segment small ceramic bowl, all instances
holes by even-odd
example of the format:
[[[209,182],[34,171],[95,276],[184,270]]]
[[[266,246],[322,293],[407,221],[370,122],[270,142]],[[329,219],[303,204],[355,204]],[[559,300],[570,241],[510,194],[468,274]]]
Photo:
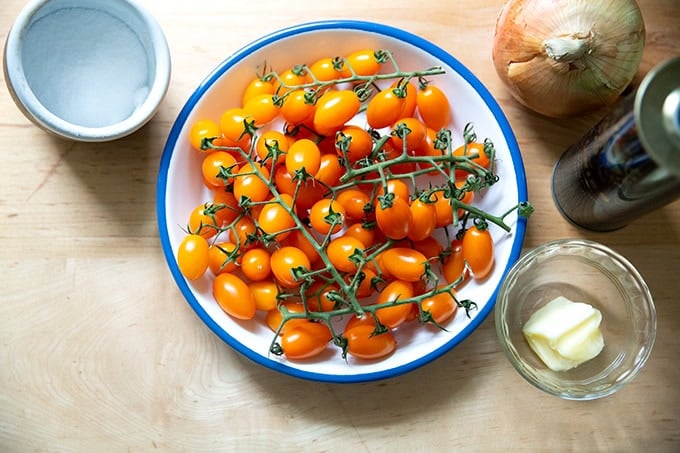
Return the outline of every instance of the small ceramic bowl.
[[[655,340],[656,326],[656,315],[651,293],[641,275],[627,259],[605,246],[588,240],[567,239],[550,242],[540,246],[520,258],[509,272],[500,289],[495,312],[496,329],[501,343],[509,359],[521,376],[538,388],[550,394],[572,400],[590,400],[610,395],[620,389],[637,375],[650,355]],[[553,371],[547,367],[529,346],[522,333],[523,327],[534,312],[560,295],[573,301],[584,302],[601,311],[602,317],[600,328],[604,339],[604,348],[595,358],[567,371]]]
[[[14,100],[26,117],[42,128],[59,136],[75,140],[92,142],[113,140],[130,134],[148,122],[156,112],[168,88],[171,66],[168,46],[160,26],[148,12],[132,0],[33,0],[21,11],[7,37],[3,62],[6,83]]]

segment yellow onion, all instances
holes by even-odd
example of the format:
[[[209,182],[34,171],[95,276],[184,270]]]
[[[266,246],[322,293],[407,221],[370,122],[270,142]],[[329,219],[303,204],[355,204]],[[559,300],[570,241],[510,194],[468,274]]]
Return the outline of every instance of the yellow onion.
[[[635,0],[508,0],[502,9],[496,24],[493,48],[493,59],[496,70],[515,98],[530,109],[550,117],[570,116],[612,104],[631,82],[639,67],[645,40],[645,25],[639,8]]]

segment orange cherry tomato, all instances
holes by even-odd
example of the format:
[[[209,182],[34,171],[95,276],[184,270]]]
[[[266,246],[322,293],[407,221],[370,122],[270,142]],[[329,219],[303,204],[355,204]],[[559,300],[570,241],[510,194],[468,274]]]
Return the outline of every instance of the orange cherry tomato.
[[[229,237],[231,242],[239,245],[239,248],[244,249],[246,245],[252,246],[251,242],[251,237],[256,234],[257,228],[253,220],[249,216],[244,216],[237,220],[229,230]]]
[[[354,70],[355,74],[362,76],[370,76],[378,73],[382,64],[382,60],[377,57],[376,51],[368,49],[364,49],[352,53],[345,58],[349,66]]]
[[[314,204],[311,208],[309,218],[313,229],[322,235],[338,233],[343,227],[346,214],[344,207],[337,201],[329,199],[321,199]]]
[[[365,207],[370,204],[370,198],[368,194],[358,189],[347,189],[338,193],[336,200],[339,203],[343,206],[348,219],[359,220],[366,216]]]
[[[215,236],[222,225],[222,220],[218,215],[219,210],[217,206],[212,203],[204,203],[193,209],[189,217],[188,226],[188,230],[192,233],[198,234],[207,239]]]
[[[301,139],[294,142],[289,148],[285,158],[285,166],[289,173],[294,176],[299,171],[304,168],[307,173],[312,176],[318,172],[321,164],[321,153],[317,144],[311,140],[307,139]]]
[[[295,219],[291,215],[288,210],[293,206],[293,198],[287,194],[280,194],[279,202],[273,199],[268,203],[262,207],[258,217],[258,226],[265,234],[275,235],[278,241],[290,234],[291,230],[297,226]]]
[[[257,163],[251,164],[246,164],[241,167],[234,178],[233,189],[234,195],[239,202],[242,197],[247,197],[254,202],[259,202],[267,200],[271,195],[268,183],[269,175],[267,168]],[[253,172],[258,171],[262,177]]]
[[[462,250],[463,256],[470,269],[472,274],[475,279],[482,279],[488,276],[493,267],[494,261],[494,250],[493,239],[488,229],[480,229],[474,225],[467,229],[462,240]]]
[[[410,282],[418,282],[426,271],[427,258],[420,252],[412,248],[400,247],[393,247],[385,251],[382,258],[385,267],[389,274],[399,280]]]
[[[270,276],[271,272],[270,254],[266,249],[257,247],[247,250],[241,257],[241,273],[252,282],[264,280]]]
[[[431,262],[435,262],[439,260],[440,255],[443,251],[443,247],[435,237],[431,236],[419,241],[414,241],[413,245],[414,249],[420,252]]]
[[[203,180],[206,186],[211,189],[223,189],[234,181],[232,177],[225,177],[226,170],[230,170],[232,174],[238,172],[238,166],[233,155],[223,151],[216,151],[206,155],[203,160],[201,168],[202,172]]]
[[[375,209],[376,217],[376,221],[379,229],[390,239],[399,240],[407,237],[412,226],[413,220],[409,205],[407,201],[400,197],[395,197],[392,201],[392,205],[388,207],[383,207],[378,202]]]
[[[318,81],[329,81],[341,79],[345,77],[343,73],[344,61],[338,58],[324,57],[314,62],[313,64],[309,66],[309,70]]]
[[[464,281],[467,276],[468,271],[466,265],[463,254],[462,240],[455,239],[451,242],[450,251],[450,255],[445,260],[442,266],[442,273],[444,277],[449,284],[452,284],[459,280]]]
[[[275,81],[275,93],[281,96],[301,85],[311,82],[311,78],[306,67],[300,65],[290,68],[284,71],[279,75],[280,81]]]
[[[374,335],[375,328],[370,325],[359,325],[343,332],[347,342],[348,348],[347,350],[350,355],[359,359],[372,360],[383,358],[391,354],[396,348],[396,340],[390,331]]]
[[[419,199],[411,201],[410,209],[413,221],[412,226],[409,231],[408,238],[414,241],[421,241],[431,236],[436,227],[437,220],[436,213],[436,209],[433,203],[427,203]]]
[[[325,350],[332,336],[330,330],[326,324],[315,322],[308,322],[306,323],[301,323],[292,328],[286,329],[281,338],[281,347],[286,357],[291,360],[305,360],[317,356]]]
[[[420,303],[422,310],[428,313],[432,320],[441,325],[451,319],[456,313],[458,306],[453,296],[448,292],[442,292],[432,296],[424,298]]]
[[[236,245],[231,242],[222,242],[220,243],[216,243],[210,246],[209,253],[209,268],[211,269],[212,273],[216,275],[225,272],[233,272],[237,270],[237,253],[233,252],[236,250]]]
[[[219,127],[214,121],[207,119],[202,119],[193,123],[190,129],[189,136],[189,140],[193,148],[199,151],[210,151],[201,149],[201,144],[204,138],[212,138],[219,137],[221,134]]]
[[[250,99],[258,95],[267,94],[274,94],[276,88],[274,82],[275,79],[272,77],[265,80],[261,78],[257,78],[250,81],[243,92],[242,101],[241,105],[245,105]]]
[[[389,179],[387,182],[387,192],[392,193],[397,197],[401,198],[408,201],[410,196],[410,192],[407,184],[403,180],[399,179]],[[377,196],[381,196],[385,195],[385,189],[381,183],[377,191]]]
[[[388,88],[377,93],[368,101],[366,111],[366,120],[370,127],[374,129],[381,129],[390,126],[400,119],[403,112],[406,106],[406,98],[398,95],[393,88]]]
[[[202,276],[208,268],[209,260],[209,244],[205,238],[196,234],[189,234],[181,242],[177,252],[177,260],[180,271],[184,277],[190,280],[195,280]]]
[[[337,291],[338,287],[334,284],[325,284],[322,282],[318,282],[310,286],[306,293],[308,307],[311,311],[320,312],[327,312],[335,309],[335,302],[329,298],[329,293],[332,291]]]
[[[286,330],[291,329],[298,325],[310,322],[308,319],[302,318],[290,318],[282,327],[283,317],[281,311],[281,307],[285,307],[285,309],[292,313],[304,313],[305,311],[303,304],[301,303],[284,302],[272,310],[267,312],[265,319],[266,324],[272,331],[276,332],[281,328],[279,333],[283,334]]]
[[[213,201],[213,205],[216,207],[220,207],[216,214],[222,225],[231,223],[242,211],[232,191],[221,189],[214,190]]]
[[[308,258],[312,264],[317,263],[321,259],[317,249],[320,245],[316,241],[313,245],[310,241],[300,229],[294,231],[282,241],[282,245],[289,246],[300,249]]]
[[[338,90],[336,91],[326,91],[317,101],[313,121],[314,129],[322,135],[330,135],[344,126],[346,122],[353,118],[358,112],[361,106],[359,99],[355,93],[351,90]]]
[[[267,168],[271,169],[274,154],[276,154],[276,164],[284,164],[286,153],[289,148],[289,139],[282,133],[275,130],[269,130],[262,133],[257,139],[255,149],[257,155],[261,161],[267,159],[266,164]]]
[[[312,117],[316,109],[314,101],[309,93],[303,89],[296,89],[287,94],[283,101],[280,111],[282,117],[288,124],[298,124],[303,123]]]
[[[426,137],[426,127],[421,121],[416,118],[411,117],[399,119],[393,126],[390,140],[398,150],[403,150],[405,143],[407,151],[416,150],[422,147]]]
[[[364,275],[364,278],[356,289],[356,298],[366,298],[372,295],[375,289],[373,285],[373,279],[377,276],[375,272],[368,268],[364,267],[362,271]],[[349,283],[354,276],[351,276],[351,278],[349,277],[345,280]]]
[[[278,299],[279,291],[276,283],[269,279],[249,283],[248,285],[255,302],[257,310],[268,312],[272,310],[275,310],[278,304]]]
[[[417,109],[424,123],[430,128],[436,131],[448,126],[451,121],[451,109],[449,101],[447,97],[441,89],[435,86],[429,84],[425,87],[417,92]]]
[[[241,108],[232,108],[225,111],[221,116],[219,125],[224,137],[234,142],[239,142],[247,134],[246,123],[247,122],[253,121],[250,114]]]
[[[359,160],[369,156],[373,148],[373,140],[370,134],[362,128],[355,125],[344,126],[336,135],[335,140],[335,149],[340,157],[346,157],[350,163],[354,163]]]
[[[376,310],[376,315],[380,323],[391,329],[401,325],[407,319],[412,308],[410,303],[402,303]],[[379,304],[414,298],[414,287],[412,283],[399,280],[395,280],[388,284],[379,294],[376,303]]]
[[[255,121],[255,125],[259,127],[267,124],[274,120],[279,114],[281,108],[275,103],[274,95],[270,94],[260,94],[250,99],[243,107],[243,110]]]
[[[345,173],[345,169],[340,162],[336,154],[323,154],[321,155],[319,171],[314,175],[314,179],[324,184],[328,187],[333,187],[337,185],[341,177]]]
[[[362,222],[358,222],[348,226],[345,231],[344,235],[356,238],[363,244],[364,248],[368,248],[372,246],[375,242],[375,228],[370,227],[366,227]]]
[[[329,260],[338,271],[345,272],[352,272],[356,271],[357,264],[350,259],[357,249],[363,251],[364,247],[362,243],[356,238],[348,236],[342,236],[332,240],[328,245],[326,252]]]
[[[249,287],[242,279],[235,275],[230,273],[220,273],[213,281],[213,296],[221,308],[228,314],[233,317],[246,320],[254,317],[256,310],[256,304]]]
[[[466,145],[462,145],[455,149],[452,154],[458,157],[465,157],[469,156],[470,160],[476,164],[486,169],[490,168],[490,160],[484,149],[484,143],[472,142]],[[462,179],[466,177],[468,173],[464,169],[456,168],[455,175],[457,179]]]
[[[407,84],[403,84],[402,88],[405,93],[403,108],[400,115],[401,118],[413,117],[416,109],[417,103],[417,88],[414,83],[409,81]],[[397,87],[400,81],[396,81],[392,83],[392,87]]]
[[[295,247],[285,246],[274,251],[271,256],[271,266],[272,272],[277,282],[282,286],[289,288],[297,288],[302,282],[296,279],[293,272],[297,268],[302,268],[307,270],[311,270],[311,264],[309,259],[303,251]]]
[[[444,197],[442,192],[437,193],[437,198],[434,204],[436,217],[436,227],[444,227],[449,225],[453,223],[453,210],[451,204],[450,199]]]

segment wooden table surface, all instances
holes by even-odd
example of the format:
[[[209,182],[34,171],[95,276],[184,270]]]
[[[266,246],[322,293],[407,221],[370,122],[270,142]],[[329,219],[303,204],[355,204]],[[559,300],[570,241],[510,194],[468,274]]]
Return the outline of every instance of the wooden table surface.
[[[680,259],[680,202],[675,202],[613,233],[591,233],[568,224],[557,211],[550,196],[551,169],[558,156],[601,117],[601,112],[568,121],[552,120],[530,113],[513,101],[498,79],[490,59],[494,23],[503,0],[359,1],[144,1],[166,32],[173,61],[173,76],[167,97],[155,118],[139,132],[111,144],[82,144],[54,138],[33,126],[14,105],[3,82],[0,97],[0,451],[322,451],[488,451],[511,450],[560,451],[680,451],[680,305],[678,300]],[[455,350],[423,368],[390,380],[354,385],[334,385],[304,381],[275,373],[245,359],[222,342],[196,316],[177,289],[166,266],[158,238],[155,210],[156,175],[165,138],[179,110],[200,81],[228,55],[257,37],[286,26],[327,17],[376,20],[416,33],[449,51],[478,76],[501,104],[518,138],[526,167],[530,199],[537,210],[528,223],[525,250],[556,238],[579,237],[600,241],[628,257],[645,277],[655,297],[658,314],[657,343],[645,368],[631,384],[609,398],[591,402],[567,402],[541,393],[516,374],[499,347],[491,317]],[[676,0],[639,0],[647,26],[647,43],[638,78],[669,56],[680,54],[680,6]],[[0,31],[3,43],[10,25],[26,1],[2,0]]]

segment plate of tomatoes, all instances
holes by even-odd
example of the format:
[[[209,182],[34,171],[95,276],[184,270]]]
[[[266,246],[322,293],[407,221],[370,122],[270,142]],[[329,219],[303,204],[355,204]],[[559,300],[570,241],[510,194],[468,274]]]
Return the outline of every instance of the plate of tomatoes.
[[[264,366],[302,379],[348,383],[388,378],[413,370],[447,353],[478,327],[493,309],[500,282],[521,252],[529,206],[523,163],[515,137],[501,109],[483,84],[463,65],[444,50],[416,35],[383,24],[355,21],[326,21],[308,23],[277,31],[242,48],[217,67],[191,95],[175,121],[163,150],[157,188],[157,209],[161,242],[168,266],[181,293],[207,327],[238,352]]]

